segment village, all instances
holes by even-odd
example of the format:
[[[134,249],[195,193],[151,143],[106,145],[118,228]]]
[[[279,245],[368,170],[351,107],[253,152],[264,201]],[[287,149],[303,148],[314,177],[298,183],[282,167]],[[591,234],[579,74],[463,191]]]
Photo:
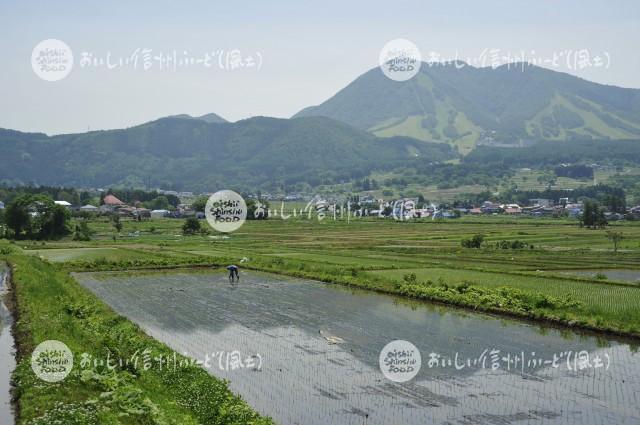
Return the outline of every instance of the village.
[[[246,200],[256,204],[258,213],[266,217],[287,217],[315,213],[348,214],[353,217],[372,217],[402,219],[455,219],[464,216],[505,216],[539,218],[562,218],[579,219],[583,213],[585,202],[566,197],[555,199],[537,198],[529,199],[526,205],[515,203],[503,203],[487,200],[476,205],[463,202],[455,202],[451,204],[438,204],[419,198],[378,199],[369,194],[362,196],[354,195],[346,197],[296,194],[276,195],[258,193],[244,195]],[[173,197],[176,201],[173,205],[166,203],[160,208],[147,208],[148,202],[135,201],[124,202],[112,193],[99,189],[102,195],[95,198],[93,203],[79,204],[75,205],[65,200],[54,200],[55,204],[65,207],[74,215],[81,216],[114,215],[139,221],[150,219],[195,217],[199,219],[205,219],[203,199],[208,197],[210,193],[196,194],[192,192],[182,192],[159,190],[154,191],[161,197]],[[607,221],[630,220],[640,220],[640,205],[610,212],[605,206],[603,213]],[[0,200],[0,209],[5,209],[5,204]]]

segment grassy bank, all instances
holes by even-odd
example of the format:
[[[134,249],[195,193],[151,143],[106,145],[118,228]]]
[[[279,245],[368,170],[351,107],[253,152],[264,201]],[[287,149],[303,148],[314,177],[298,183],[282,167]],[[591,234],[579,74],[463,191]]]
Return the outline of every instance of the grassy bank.
[[[178,356],[184,363],[175,368],[158,368],[156,364],[146,370],[141,364],[118,366],[117,359],[134,359],[146,350],[150,358],[171,358],[175,354],[169,348],[147,336],[135,325],[118,315],[81,286],[65,272],[35,257],[13,253],[0,258],[8,261],[12,269],[13,306],[16,317],[15,332],[18,354],[18,365],[14,373],[15,391],[19,413],[18,423],[27,424],[270,424],[271,420],[259,416],[242,400],[230,392],[226,383],[211,376],[203,369]],[[38,343],[50,339],[61,340],[74,352],[74,369],[64,381],[54,384],[45,382],[36,377],[31,368],[31,353]],[[112,369],[104,364],[79,365],[82,353],[87,353],[98,359],[111,359],[117,365]]]

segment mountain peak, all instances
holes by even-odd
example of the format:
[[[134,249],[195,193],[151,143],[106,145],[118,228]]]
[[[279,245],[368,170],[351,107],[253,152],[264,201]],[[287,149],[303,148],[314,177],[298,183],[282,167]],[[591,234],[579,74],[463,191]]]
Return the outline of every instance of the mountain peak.
[[[192,116],[188,114],[183,114],[171,115],[164,118],[173,118],[186,119],[199,120],[204,121],[208,123],[227,123],[228,121],[220,116],[214,113],[210,113],[200,116]]]
[[[317,106],[305,108],[293,117],[324,116],[344,122],[382,137],[407,136],[430,142],[444,142],[457,146],[462,153],[468,153],[478,144],[520,144],[523,140],[620,139],[631,139],[640,137],[640,90],[601,85],[567,74],[539,67],[530,63],[513,63],[494,68],[489,67],[477,68],[462,61],[451,61],[440,63],[423,63],[417,75],[411,80],[400,84],[385,77],[378,68],[374,68],[359,77],[328,100]]]

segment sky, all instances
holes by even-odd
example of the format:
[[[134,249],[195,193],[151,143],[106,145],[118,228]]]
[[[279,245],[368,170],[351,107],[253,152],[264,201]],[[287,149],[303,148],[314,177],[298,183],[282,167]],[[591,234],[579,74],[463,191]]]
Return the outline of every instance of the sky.
[[[196,116],[214,112],[232,121],[259,115],[287,118],[305,107],[321,103],[377,64],[380,50],[389,41],[399,37],[413,41],[425,59],[434,53],[443,59],[461,58],[475,66],[490,66],[496,57],[536,59],[541,65],[600,83],[640,89],[640,1],[538,0],[428,1],[0,1],[0,51],[4,54],[2,73],[0,74],[0,127],[51,134],[129,127],[167,115],[188,114]],[[72,71],[60,81],[44,81],[32,69],[31,52],[42,40],[57,39],[67,44],[75,56]],[[591,64],[569,69],[562,58],[553,66],[552,57],[571,58],[588,54]],[[161,59],[174,55],[194,61],[192,65],[160,69]],[[233,56],[242,58],[245,65],[234,69],[227,65]],[[103,65],[92,66],[87,57],[103,60]],[[143,69],[143,55],[149,68]]]

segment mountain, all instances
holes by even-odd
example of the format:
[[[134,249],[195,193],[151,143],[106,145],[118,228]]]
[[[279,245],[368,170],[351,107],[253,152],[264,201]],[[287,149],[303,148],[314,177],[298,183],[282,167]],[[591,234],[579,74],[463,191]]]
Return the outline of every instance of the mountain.
[[[452,158],[456,155],[447,145],[426,143],[406,137],[380,138],[335,120],[323,117],[284,119],[256,117],[232,123],[210,123],[200,119],[186,119],[182,117],[168,117],[126,129],[51,136],[0,129],[0,182],[7,184],[63,185],[81,187],[102,187],[112,185],[143,187],[148,183],[159,187],[207,191],[226,186],[241,189],[273,188],[284,185],[291,186],[308,184],[313,186],[326,182],[333,183],[367,175],[372,170],[382,170],[417,162],[435,162]]]
[[[422,64],[420,71],[414,78],[405,82],[397,82],[385,77],[378,67],[368,71],[322,104],[301,110],[295,117],[321,116],[333,118],[380,136],[392,136],[403,135],[427,141],[446,142],[457,146],[462,153],[467,153],[478,144],[516,144],[531,140],[608,139],[637,139],[640,135],[640,90],[598,84],[566,74],[527,64],[512,64],[494,68],[476,68],[461,62],[451,62],[443,64]]]
[[[227,123],[228,121],[220,116],[214,113],[210,113],[198,117],[194,117],[190,115],[186,114],[173,115],[166,118],[172,118],[189,119],[200,120],[209,123]]]

